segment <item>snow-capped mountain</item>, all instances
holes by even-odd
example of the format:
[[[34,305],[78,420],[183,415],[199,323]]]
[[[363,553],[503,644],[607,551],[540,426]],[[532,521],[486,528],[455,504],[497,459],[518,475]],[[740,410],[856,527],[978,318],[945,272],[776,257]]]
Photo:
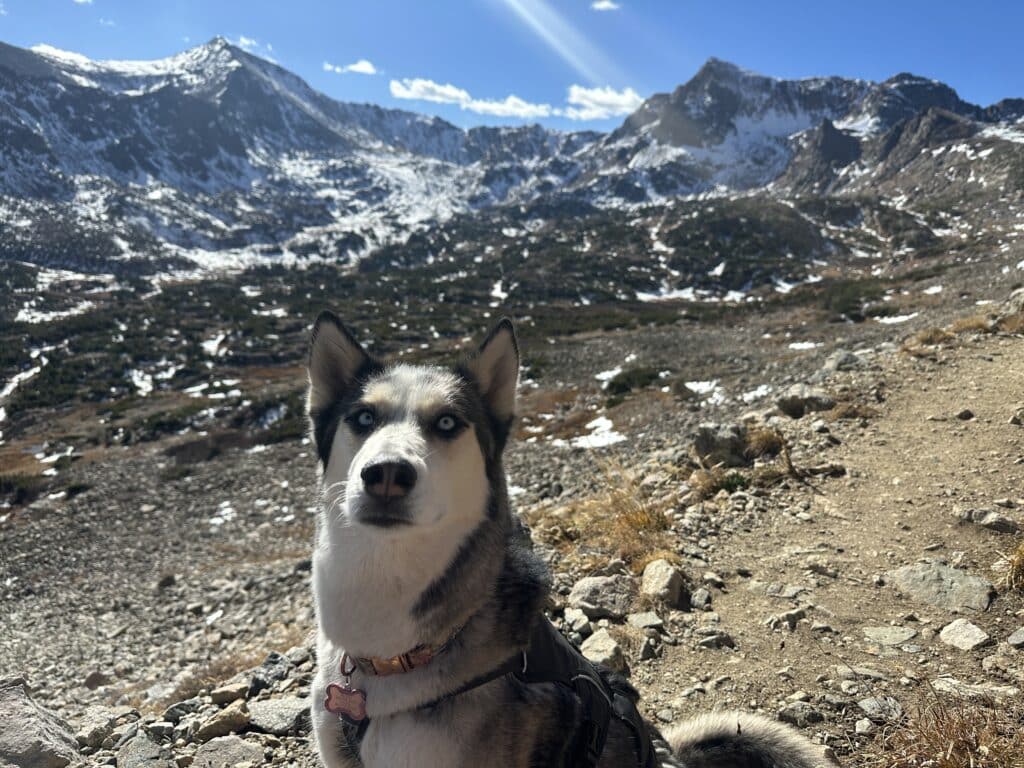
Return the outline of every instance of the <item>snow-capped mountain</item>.
[[[27,51],[0,43],[0,257],[89,271],[162,271],[314,257],[346,260],[453,215],[506,204],[628,206],[697,193],[724,193],[769,188],[779,194],[860,192],[882,186],[895,195],[908,195],[937,173],[947,185],[967,183],[969,176],[942,175],[957,152],[935,153],[940,147],[964,145],[981,179],[999,189],[1012,188],[1022,165],[1024,100],[1008,99],[985,109],[962,101],[949,86],[903,73],[881,84],[833,77],[789,81],[765,77],[713,58],[674,93],[653,95],[612,134],[558,132],[537,126],[460,129],[438,118],[371,105],[338,102],[317,92],[293,73],[219,39],[172,57],[148,62],[97,61],[44,46]]]

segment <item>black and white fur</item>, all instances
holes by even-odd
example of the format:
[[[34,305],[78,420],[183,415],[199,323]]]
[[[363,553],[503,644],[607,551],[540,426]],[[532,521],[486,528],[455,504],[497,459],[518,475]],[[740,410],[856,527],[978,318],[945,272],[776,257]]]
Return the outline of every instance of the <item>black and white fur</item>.
[[[520,354],[511,322],[500,321],[473,356],[454,368],[381,363],[368,355],[335,315],[325,312],[316,321],[310,349],[308,410],[321,471],[321,505],[313,565],[313,584],[318,623],[318,670],[312,694],[312,718],[320,755],[327,768],[457,768],[463,766],[522,768],[556,766],[568,754],[583,716],[578,699],[566,688],[552,684],[526,685],[508,675],[433,705],[437,700],[497,668],[525,647],[533,625],[542,620],[549,579],[509,506],[502,456],[513,421]],[[784,727],[748,714],[720,713],[686,724],[663,737],[650,727],[663,766],[772,768],[807,768],[826,764],[817,748]],[[440,645],[462,626],[451,645],[427,665],[407,673],[381,677],[354,672],[351,685],[366,692],[370,725],[361,739],[322,706],[327,684],[339,681],[342,655],[392,657],[422,644]],[[636,761],[627,728],[613,718],[600,768],[634,768]],[[624,693],[636,695],[622,679],[610,678]]]

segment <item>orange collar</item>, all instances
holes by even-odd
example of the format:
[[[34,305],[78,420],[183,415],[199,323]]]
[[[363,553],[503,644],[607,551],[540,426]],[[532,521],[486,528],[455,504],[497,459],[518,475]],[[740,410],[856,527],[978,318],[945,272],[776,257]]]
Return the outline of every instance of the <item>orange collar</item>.
[[[357,668],[366,675],[383,676],[409,672],[417,668],[423,667],[430,663],[433,658],[447,650],[461,632],[465,625],[456,628],[440,646],[421,644],[406,652],[392,657],[352,657],[346,653],[342,661],[342,674],[349,677]]]

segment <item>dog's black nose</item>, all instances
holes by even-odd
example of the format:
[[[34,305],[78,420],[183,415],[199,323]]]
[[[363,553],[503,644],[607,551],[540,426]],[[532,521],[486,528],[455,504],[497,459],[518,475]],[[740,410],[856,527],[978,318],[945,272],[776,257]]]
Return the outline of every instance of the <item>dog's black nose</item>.
[[[361,472],[361,478],[368,493],[377,500],[385,502],[406,496],[416,483],[417,474],[414,468],[408,461],[402,460],[376,462],[365,466]]]

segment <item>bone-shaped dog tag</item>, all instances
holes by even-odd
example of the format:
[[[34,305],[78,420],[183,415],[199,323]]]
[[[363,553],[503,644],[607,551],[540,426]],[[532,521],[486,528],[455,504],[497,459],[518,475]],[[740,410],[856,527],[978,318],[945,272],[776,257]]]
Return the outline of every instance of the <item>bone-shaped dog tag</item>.
[[[341,685],[334,683],[327,685],[324,706],[326,710],[341,717],[351,724],[356,725],[366,719],[366,695],[364,691],[352,688],[349,684]]]

